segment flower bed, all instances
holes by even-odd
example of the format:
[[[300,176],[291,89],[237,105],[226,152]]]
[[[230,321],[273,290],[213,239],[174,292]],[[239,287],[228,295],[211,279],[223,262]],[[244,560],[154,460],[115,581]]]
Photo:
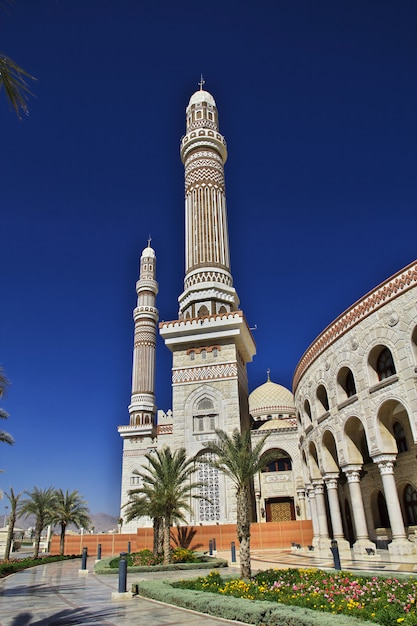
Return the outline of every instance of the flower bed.
[[[185,580],[173,583],[173,587],[216,593],[221,595],[252,600],[263,600],[301,607],[323,612],[328,612],[334,615],[347,615],[379,624],[383,626],[392,626],[399,623],[405,626],[417,626],[417,609],[416,605],[417,587],[417,578],[408,578],[356,575],[346,572],[329,572],[313,569],[296,569],[280,570],[276,569],[258,573],[250,582],[239,579],[223,579],[219,572],[211,572],[208,576],[190,580]]]

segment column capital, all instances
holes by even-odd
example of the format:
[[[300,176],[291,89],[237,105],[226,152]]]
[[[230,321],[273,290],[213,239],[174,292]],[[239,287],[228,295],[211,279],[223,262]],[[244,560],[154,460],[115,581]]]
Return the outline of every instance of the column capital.
[[[394,466],[396,459],[397,454],[382,454],[377,456],[373,457],[373,461],[377,464],[381,475],[394,474]]]
[[[322,480],[320,479],[315,480],[311,481],[313,482],[313,487],[316,495],[317,494],[324,494],[324,484]]]
[[[334,472],[330,472],[323,475],[323,478],[327,488],[330,489],[337,489],[338,485],[339,475],[339,473]]]
[[[362,464],[350,464],[352,465],[348,465],[341,467],[342,470],[345,474],[349,483],[359,483],[360,481],[360,473],[362,469]]]

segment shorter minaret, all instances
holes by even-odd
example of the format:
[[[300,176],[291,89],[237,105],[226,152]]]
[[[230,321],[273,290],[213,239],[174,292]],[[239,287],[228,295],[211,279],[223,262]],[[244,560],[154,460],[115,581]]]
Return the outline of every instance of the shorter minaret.
[[[140,469],[143,456],[151,447],[155,447],[154,440],[156,436],[155,372],[156,342],[156,337],[158,318],[158,311],[155,305],[158,291],[158,285],[156,281],[156,255],[148,240],[148,245],[142,252],[140,263],[140,276],[136,284],[137,300],[137,305],[133,312],[133,317],[135,325],[132,376],[132,386],[131,401],[128,408],[130,417],[129,426],[119,426],[118,431],[123,440],[122,492],[121,497],[121,518],[124,514],[123,507],[128,500],[128,491],[134,487],[136,480],[134,470]]]

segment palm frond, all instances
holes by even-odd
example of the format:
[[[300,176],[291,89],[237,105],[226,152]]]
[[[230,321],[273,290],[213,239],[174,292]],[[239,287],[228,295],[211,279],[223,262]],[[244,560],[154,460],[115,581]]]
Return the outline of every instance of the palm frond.
[[[32,75],[22,68],[12,59],[3,53],[0,53],[0,89],[4,87],[5,94],[10,106],[20,119],[22,110],[28,116],[28,108],[27,101],[30,96],[34,96],[29,87],[28,80],[37,80]]]

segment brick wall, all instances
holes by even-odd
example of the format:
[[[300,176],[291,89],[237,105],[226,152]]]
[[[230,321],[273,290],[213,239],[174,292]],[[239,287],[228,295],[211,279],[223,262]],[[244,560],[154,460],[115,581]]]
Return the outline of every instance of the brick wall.
[[[138,529],[137,534],[100,534],[66,535],[65,554],[81,554],[83,547],[87,547],[89,556],[97,555],[98,544],[102,545],[102,557],[116,555],[123,551],[127,552],[129,541],[131,545],[131,553],[145,548],[153,549],[153,528],[148,528]],[[292,542],[306,546],[311,544],[313,536],[311,520],[300,520],[287,522],[255,523],[251,525],[251,549],[290,548]],[[216,546],[218,551],[229,551],[233,540],[237,550],[239,546],[236,531],[236,524],[226,525],[200,526],[194,528],[197,532],[191,544],[191,549],[195,545],[197,550],[208,550],[210,539],[216,539]],[[51,554],[59,554],[59,536],[52,536]],[[198,543],[203,545],[197,547]]]

